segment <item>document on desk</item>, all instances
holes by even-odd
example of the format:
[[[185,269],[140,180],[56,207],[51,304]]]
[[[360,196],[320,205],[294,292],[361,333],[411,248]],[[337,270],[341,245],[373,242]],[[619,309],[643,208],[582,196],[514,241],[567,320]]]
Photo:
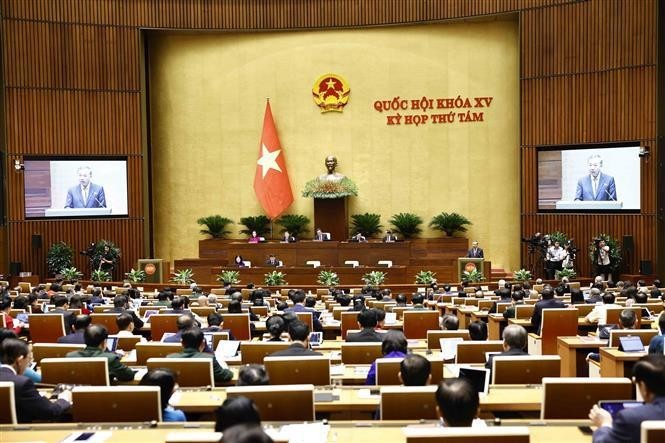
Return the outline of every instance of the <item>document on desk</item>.
[[[268,430],[267,433],[275,440],[283,441],[286,440],[290,443],[326,443],[328,440],[328,433],[331,426],[320,423],[312,423],[310,424],[292,424],[283,426],[278,430]]]
[[[330,375],[333,376],[340,376],[344,375],[345,368],[344,364],[340,364],[338,365],[331,365],[330,368]]]

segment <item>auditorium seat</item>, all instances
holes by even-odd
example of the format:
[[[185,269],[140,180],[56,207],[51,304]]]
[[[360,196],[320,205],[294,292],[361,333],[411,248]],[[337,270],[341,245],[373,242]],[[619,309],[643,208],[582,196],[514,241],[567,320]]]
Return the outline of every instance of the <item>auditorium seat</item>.
[[[528,334],[528,352],[532,355],[557,355],[557,341],[559,336],[576,336],[578,329],[578,314],[576,309],[572,308],[565,308],[563,309],[542,309],[542,318],[541,331],[540,335],[533,333]]]
[[[86,348],[84,344],[71,344],[49,343],[33,343],[32,348],[33,356],[33,360],[39,365],[42,359],[47,358],[64,358],[68,353]]]
[[[561,360],[560,356],[548,356],[495,356],[492,360],[492,384],[541,384],[544,377],[559,377],[561,369]]]
[[[631,380],[627,378],[616,378],[561,377],[557,378],[543,378],[543,399],[541,413],[541,419],[587,419],[592,406],[602,400],[628,400],[634,398],[633,387]]]
[[[92,324],[100,324],[104,326],[107,330],[108,334],[116,334],[119,330],[117,325],[116,320],[119,314],[117,313],[94,313],[94,312],[90,315]]]
[[[485,341],[466,341],[458,343],[457,348],[456,358],[455,362],[459,364],[484,363],[486,362],[486,358],[485,354],[488,352],[499,352],[503,351],[503,342],[500,340],[489,340]]]
[[[439,418],[436,409],[435,393],[437,388],[435,384],[422,387],[388,386],[380,388],[380,420],[435,420]]]
[[[613,329],[615,330],[610,330],[609,347],[619,347],[620,337],[631,336],[639,336],[644,346],[648,346],[650,340],[658,334],[658,330],[654,329]]]
[[[303,384],[301,385],[282,385],[260,386],[239,386],[227,387],[226,392],[227,398],[231,397],[244,396],[253,400],[257,407],[262,421],[289,421],[293,422],[304,421],[315,421],[314,400],[314,386],[310,384]]]
[[[77,357],[75,358],[43,358],[40,363],[40,368],[42,376],[42,383],[47,384],[56,384],[60,383],[69,384],[76,384],[100,386],[109,386],[108,360],[104,357]]]
[[[317,386],[326,386],[330,385],[330,358],[327,356],[306,356],[300,357],[286,356],[284,357],[265,357],[263,362],[271,384],[280,385],[311,384]]]
[[[665,439],[665,421],[643,421],[641,424],[641,443],[662,443]]]
[[[156,386],[129,386],[95,387],[81,386],[73,388],[72,395],[72,413],[74,422],[85,423],[142,422],[161,421],[162,417],[160,398],[160,388]]]
[[[52,314],[47,313],[45,314],[29,314],[28,319],[30,327],[29,331],[31,340],[34,343],[56,343],[57,339],[65,335],[64,315],[58,313]]]
[[[457,330],[427,330],[427,349],[436,350],[440,350],[441,348],[439,339],[444,338],[462,338],[465,340],[470,340],[469,332],[468,329],[461,329]]]
[[[402,430],[406,438],[406,443],[475,443],[479,442],[492,443],[529,443],[530,439],[529,428],[521,426],[503,426],[499,427],[470,428],[468,427],[407,427]]]
[[[407,339],[427,339],[427,331],[432,330],[440,329],[439,324],[439,315],[438,311],[420,310],[415,310],[411,311],[405,311],[403,318],[403,332]]]
[[[275,352],[287,349],[291,344],[288,342],[242,342],[240,346],[241,363],[244,365],[249,364],[262,364],[265,357]]]
[[[150,317],[150,326],[151,336],[153,341],[158,341],[162,339],[164,333],[170,332],[174,333],[177,332],[177,318],[180,317],[180,314],[155,314]]]
[[[375,360],[383,356],[381,348],[382,343],[378,342],[357,342],[345,343],[347,342],[341,344],[341,359],[343,364],[370,364]]]
[[[148,359],[154,357],[158,358],[165,357],[170,354],[181,352],[183,349],[180,343],[147,342],[143,343],[140,342],[135,345],[136,353],[136,364],[140,366],[145,365]]]
[[[0,381],[0,424],[17,424],[16,408],[15,403],[14,382]]]
[[[213,372],[213,360],[210,358],[149,358],[146,364],[148,371],[160,368],[166,368],[172,370],[176,375],[178,385],[182,387],[211,387],[215,386]]]

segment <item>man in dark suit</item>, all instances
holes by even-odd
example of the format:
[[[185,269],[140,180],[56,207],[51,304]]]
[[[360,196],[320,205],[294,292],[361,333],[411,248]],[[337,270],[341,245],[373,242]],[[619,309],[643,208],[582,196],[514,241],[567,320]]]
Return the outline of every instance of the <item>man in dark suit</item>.
[[[590,289],[588,298],[586,301],[587,304],[593,304],[602,303],[603,299],[601,290],[598,288],[594,287]]]
[[[49,311],[48,313],[57,313],[63,315],[64,320],[65,334],[70,334],[73,332],[73,328],[75,317],[73,313],[68,311],[69,304],[67,296],[63,295],[58,295],[53,298],[54,309]]]
[[[74,332],[70,334],[57,338],[57,343],[66,344],[85,344],[84,335],[85,329],[90,325],[91,321],[91,317],[88,315],[80,315],[75,317]]]
[[[493,357],[498,356],[523,356],[528,354],[525,350],[527,346],[527,332],[525,328],[519,325],[507,325],[503,332],[503,352],[495,355],[490,355],[485,365],[486,368],[492,370]]]
[[[78,169],[79,185],[72,187],[68,191],[64,208],[105,208],[106,204],[104,188],[100,185],[91,183],[92,172],[89,166],[83,166]]]
[[[134,371],[120,362],[120,356],[110,352],[106,352],[107,346],[107,340],[108,334],[106,329],[103,325],[97,324],[92,324],[85,329],[84,337],[86,348],[82,350],[68,353],[67,357],[73,358],[78,357],[90,358],[95,357],[103,357],[107,359],[109,377],[111,381],[115,380],[122,381],[130,381],[134,379]]]
[[[213,312],[207,315],[208,327],[202,329],[203,332],[225,332],[229,334],[229,340],[236,340],[231,330],[223,328],[223,317],[219,313]]]
[[[632,373],[634,381],[646,404],[621,410],[613,417],[609,412],[594,405],[589,414],[592,424],[598,427],[593,435],[593,443],[607,443],[640,442],[641,422],[648,420],[665,420],[665,355],[658,355],[650,354],[640,359],[633,367]]]
[[[383,334],[376,332],[377,320],[376,310],[370,309],[364,309],[358,313],[357,320],[361,331],[356,333],[348,333],[346,336],[346,342],[382,342]]]
[[[65,419],[71,404],[71,392],[64,391],[58,395],[58,399],[53,402],[39,394],[32,380],[23,375],[24,371],[29,367],[32,361],[32,353],[25,341],[7,337],[0,346],[0,381],[14,382],[14,397],[18,422],[23,423],[35,421],[58,420]]]
[[[270,254],[268,258],[265,263],[266,266],[273,267],[279,267],[280,265],[280,263],[276,256],[274,254]]]
[[[398,240],[396,235],[395,235],[389,230],[385,232],[387,233],[386,234],[383,239],[383,242],[395,242]]]
[[[554,290],[549,286],[544,287],[541,293],[541,300],[536,303],[534,307],[533,315],[531,321],[536,331],[540,334],[540,330],[542,321],[542,313],[543,309],[562,309],[566,307],[563,303],[555,299],[554,298]]]
[[[483,249],[478,246],[478,242],[473,240],[472,244],[472,248],[468,251],[467,257],[474,258],[484,258],[484,254]]]
[[[616,201],[617,199],[615,180],[612,176],[605,174],[601,172],[603,161],[600,155],[594,154],[588,158],[588,166],[589,174],[579,179],[577,184],[575,200],[588,201]]]
[[[323,330],[319,317],[320,313],[313,308],[309,308],[304,306],[306,295],[303,290],[296,290],[291,298],[295,306],[288,308],[283,312],[295,312],[293,313],[302,312],[308,312],[312,313],[313,321],[313,325],[314,331],[319,332]]]
[[[203,332],[199,328],[193,327],[182,332],[181,341],[183,348],[182,352],[171,354],[166,357],[171,358],[211,358],[213,361],[213,376],[215,382],[223,382],[231,380],[233,376],[232,371],[227,368],[222,366],[217,360],[213,353],[204,352],[206,345]]]
[[[285,243],[292,243],[296,242],[296,238],[293,236],[287,231],[285,231],[280,241],[280,242]]]
[[[661,314],[659,317],[658,323],[660,334],[652,338],[649,345],[649,354],[658,354],[663,355],[664,351],[665,331],[665,314]]]
[[[134,324],[135,329],[135,333],[144,326],[144,322],[140,319],[134,311],[129,309],[129,305],[127,296],[123,295],[119,295],[114,298],[114,308],[104,311],[107,313],[127,313],[132,316],[132,320]]]
[[[286,349],[272,353],[268,356],[274,357],[281,356],[321,356],[321,353],[309,349],[309,328],[307,324],[299,320],[290,321],[288,328],[288,332],[291,340],[291,345]]]

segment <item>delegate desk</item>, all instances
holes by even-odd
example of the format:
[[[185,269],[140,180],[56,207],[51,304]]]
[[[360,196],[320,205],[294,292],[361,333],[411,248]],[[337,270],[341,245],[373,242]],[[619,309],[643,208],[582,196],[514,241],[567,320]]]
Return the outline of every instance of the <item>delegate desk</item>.
[[[623,377],[632,378],[632,368],[635,362],[647,354],[646,352],[632,352],[628,353],[618,350],[618,348],[600,348],[600,372],[602,377]]]
[[[598,352],[599,348],[603,346],[607,346],[607,340],[600,340],[593,336],[577,336],[573,337],[558,337],[557,342],[558,355],[561,357],[561,377],[588,377],[588,365],[586,361],[586,356],[591,352]]]

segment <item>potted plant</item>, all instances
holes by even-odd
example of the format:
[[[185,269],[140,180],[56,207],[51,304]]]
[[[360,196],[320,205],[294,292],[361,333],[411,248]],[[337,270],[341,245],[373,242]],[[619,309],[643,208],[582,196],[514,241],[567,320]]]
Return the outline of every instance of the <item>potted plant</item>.
[[[92,269],[99,269],[100,267],[101,260],[104,255],[105,247],[109,246],[109,253],[113,262],[113,269],[115,269],[121,256],[121,252],[120,248],[116,246],[113,242],[102,239],[98,241],[95,245],[94,249],[93,254],[90,258],[90,264]]]
[[[269,230],[270,219],[264,215],[257,216],[242,217],[239,223],[247,228],[240,231],[240,232],[249,236],[254,230],[258,236],[264,236]]]
[[[182,285],[189,285],[194,282],[193,278],[194,274],[192,269],[176,270],[170,280],[172,282]]]
[[[392,216],[390,222],[394,229],[396,231],[402,235],[404,239],[413,238],[422,232],[420,226],[423,222],[423,219],[418,215],[411,213],[399,213]]]
[[[282,232],[288,231],[291,235],[297,238],[302,234],[309,231],[306,227],[310,222],[309,218],[303,215],[295,214],[285,214],[275,221],[284,228],[279,231]]]
[[[415,276],[415,284],[430,285],[437,282],[435,277],[436,273],[432,271],[420,270]]]
[[[462,282],[465,283],[474,283],[483,281],[485,278],[482,273],[476,269],[472,269],[474,270],[467,271],[463,271],[462,278]]]
[[[73,249],[63,241],[52,244],[50,247],[47,254],[47,266],[50,274],[54,275],[67,268],[71,268],[73,263]]]
[[[569,268],[564,268],[561,270],[557,270],[555,273],[555,278],[556,280],[560,280],[564,277],[566,277],[570,280],[575,279],[577,275],[575,271],[573,269]]]
[[[471,221],[464,216],[454,212],[450,213],[442,212],[442,213],[432,218],[429,225],[431,228],[444,232],[448,236],[452,236],[457,232],[466,232],[467,230],[466,225],[472,225]]]
[[[362,234],[367,237],[371,237],[375,235],[380,232],[382,227],[383,227],[380,223],[380,215],[372,213],[365,213],[363,214],[355,214],[351,216],[352,222],[352,229],[354,233],[357,232],[363,233]]]
[[[334,287],[339,285],[340,280],[338,274],[333,271],[321,270],[319,274],[317,279],[317,283],[323,286],[330,287]]]
[[[205,226],[205,229],[200,230],[200,234],[209,235],[213,238],[225,238],[227,234],[232,232],[226,229],[227,225],[235,223],[231,219],[224,217],[220,215],[209,215],[211,216],[202,217],[197,220],[197,224]]]
[[[269,273],[265,274],[264,284],[268,286],[279,286],[288,284],[285,279],[286,278],[286,274],[279,271],[272,271]]]
[[[366,285],[370,287],[375,288],[383,284],[386,279],[387,273],[380,271],[372,271],[363,275],[361,279]]]
[[[531,273],[529,270],[521,269],[513,272],[513,279],[519,282],[528,282],[532,277]]]
[[[67,267],[60,270],[59,272],[62,276],[63,280],[69,283],[73,283],[79,280],[83,275],[76,267]]]
[[[107,282],[111,280],[111,276],[110,273],[100,269],[96,269],[98,270],[94,270],[91,274],[91,280],[94,282]]]
[[[145,271],[141,270],[135,270],[132,268],[129,272],[125,273],[125,276],[128,281],[132,283],[139,283],[144,282],[146,278],[146,274]]]
[[[226,285],[234,285],[240,283],[240,278],[239,280],[240,272],[238,271],[230,270],[226,270],[217,275],[216,280],[225,284]]]

